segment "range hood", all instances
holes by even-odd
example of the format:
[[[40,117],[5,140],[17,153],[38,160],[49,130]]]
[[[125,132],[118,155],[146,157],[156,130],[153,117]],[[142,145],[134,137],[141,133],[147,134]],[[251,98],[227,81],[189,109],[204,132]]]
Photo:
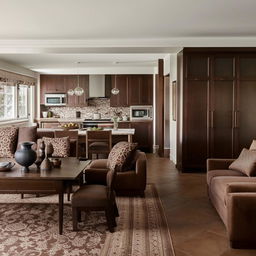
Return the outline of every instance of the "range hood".
[[[89,75],[89,98],[105,98],[106,96],[105,79],[105,75]]]

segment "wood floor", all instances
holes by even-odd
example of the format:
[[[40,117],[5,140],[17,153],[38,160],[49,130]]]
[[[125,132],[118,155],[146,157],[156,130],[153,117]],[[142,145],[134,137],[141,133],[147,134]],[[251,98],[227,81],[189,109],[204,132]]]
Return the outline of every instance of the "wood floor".
[[[173,163],[168,159],[156,157],[152,154],[148,154],[148,182],[155,183],[164,207],[173,240],[176,256],[256,256],[256,250],[238,250],[230,249],[224,225],[217,214],[215,210],[211,205],[207,197],[206,188],[206,175],[197,173],[189,174],[182,174],[177,171]]]

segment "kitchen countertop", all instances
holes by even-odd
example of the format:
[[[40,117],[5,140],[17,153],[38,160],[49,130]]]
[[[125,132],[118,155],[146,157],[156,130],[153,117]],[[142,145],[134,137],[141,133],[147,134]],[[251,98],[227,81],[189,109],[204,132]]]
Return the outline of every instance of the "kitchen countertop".
[[[42,122],[51,122],[68,123],[81,123],[85,121],[88,122],[96,122],[113,123],[113,121],[111,120],[108,121],[104,120],[86,120],[83,118],[72,118],[68,119],[62,118],[57,118],[54,117],[50,118],[43,118],[37,119],[37,121]],[[119,122],[142,122],[153,121],[153,119],[138,119],[140,120],[136,120],[118,121]]]

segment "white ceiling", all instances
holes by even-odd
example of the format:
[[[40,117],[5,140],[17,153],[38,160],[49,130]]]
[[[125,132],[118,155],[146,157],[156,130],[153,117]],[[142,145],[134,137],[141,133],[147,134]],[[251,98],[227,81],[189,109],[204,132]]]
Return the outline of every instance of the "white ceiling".
[[[169,53],[177,53],[182,47],[224,46],[230,47],[237,46],[256,46],[256,31],[255,27],[256,19],[256,0],[131,0],[127,1],[121,0],[45,0],[41,1],[29,0],[1,0],[0,5],[1,9],[0,22],[0,59],[18,65],[43,73],[71,73],[77,70],[75,63],[81,61],[80,67],[87,68],[100,68],[104,67],[113,68],[137,67],[138,70],[144,68],[152,69],[156,64],[157,59],[162,58]]]

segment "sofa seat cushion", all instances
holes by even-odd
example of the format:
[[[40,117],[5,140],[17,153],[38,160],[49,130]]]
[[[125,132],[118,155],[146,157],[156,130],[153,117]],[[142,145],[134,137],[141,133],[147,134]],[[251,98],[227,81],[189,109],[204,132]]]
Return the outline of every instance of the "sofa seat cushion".
[[[12,158],[15,152],[17,143],[18,128],[14,127],[2,127],[4,128],[0,128],[0,157]]]
[[[72,199],[72,206],[77,207],[85,207],[83,206],[90,207],[102,207],[106,206],[107,202],[107,187],[103,185],[85,185],[79,189],[73,194]]]
[[[207,184],[210,185],[212,178],[220,176],[246,176],[246,175],[238,171],[233,170],[229,170],[225,169],[226,170],[212,170],[207,172]]]

